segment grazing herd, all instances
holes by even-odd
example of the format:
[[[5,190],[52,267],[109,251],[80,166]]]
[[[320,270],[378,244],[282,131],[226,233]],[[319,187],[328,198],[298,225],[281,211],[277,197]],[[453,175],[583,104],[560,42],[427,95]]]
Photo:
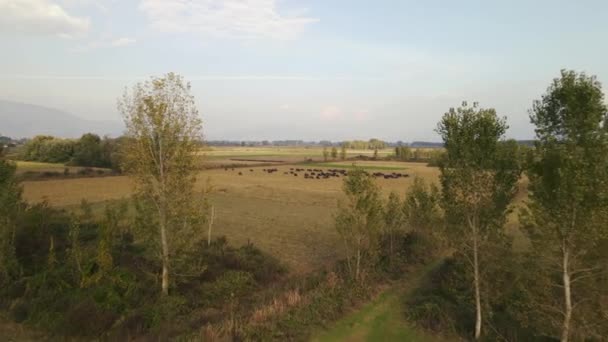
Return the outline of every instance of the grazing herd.
[[[289,171],[284,171],[283,175],[291,175],[298,177],[301,173],[305,179],[326,179],[343,177],[349,175],[346,169],[330,169],[322,170],[324,169],[296,168],[290,168]],[[375,172],[371,174],[374,178],[395,179],[409,177],[409,174],[394,172],[389,173]],[[267,169],[265,168],[261,171],[270,174],[280,171],[276,168],[271,168]],[[229,170],[234,171],[234,168],[224,168],[225,172]],[[243,175],[243,172],[238,172],[239,177]],[[254,172],[254,169],[249,169],[249,172]]]

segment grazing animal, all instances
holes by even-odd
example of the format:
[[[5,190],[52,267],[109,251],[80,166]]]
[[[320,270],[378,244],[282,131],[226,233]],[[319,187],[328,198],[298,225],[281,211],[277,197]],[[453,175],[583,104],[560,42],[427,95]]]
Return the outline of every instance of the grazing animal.
[[[239,172],[238,175],[242,175],[242,172]]]

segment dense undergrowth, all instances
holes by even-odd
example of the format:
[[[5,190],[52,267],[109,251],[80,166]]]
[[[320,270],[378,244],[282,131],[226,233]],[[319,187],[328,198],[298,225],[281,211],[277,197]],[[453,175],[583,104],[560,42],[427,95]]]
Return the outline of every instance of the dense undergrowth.
[[[174,287],[169,296],[162,296],[159,291],[159,264],[143,241],[136,241],[129,221],[120,207],[110,205],[103,219],[79,221],[78,229],[74,229],[74,216],[42,204],[27,208],[19,219],[16,241],[16,277],[0,290],[0,306],[12,320],[46,332],[49,337],[66,337],[80,339],[100,338],[121,339],[137,337],[162,338],[192,337],[207,340],[227,338],[235,340],[304,340],[317,330],[336,320],[371,297],[377,287],[389,278],[397,279],[407,273],[408,266],[426,261],[429,249],[425,247],[420,236],[410,232],[396,237],[397,253],[391,257],[381,254],[374,259],[377,267],[370,268],[363,282],[354,282],[347,276],[345,262],[305,275],[291,276],[280,262],[250,244],[238,247],[231,246],[225,238],[218,238],[208,245],[206,241],[198,246],[195,253],[183,256],[190,263],[204,263],[204,272],[196,276],[176,275]]]

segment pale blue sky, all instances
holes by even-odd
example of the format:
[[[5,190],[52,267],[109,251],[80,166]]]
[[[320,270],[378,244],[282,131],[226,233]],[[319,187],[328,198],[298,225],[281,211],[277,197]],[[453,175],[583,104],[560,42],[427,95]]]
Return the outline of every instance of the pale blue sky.
[[[526,111],[564,67],[597,75],[602,82],[608,80],[608,20],[608,1],[484,1],[204,0],[0,0],[0,37],[3,47],[0,56],[0,99],[50,106],[88,119],[119,120],[115,104],[123,89],[146,77],[175,71],[190,79],[205,125],[207,139],[326,139],[335,140],[376,137],[391,140],[438,140],[433,128],[443,113],[463,100],[478,101],[485,107],[494,107],[509,119],[509,137],[529,138],[533,135]]]

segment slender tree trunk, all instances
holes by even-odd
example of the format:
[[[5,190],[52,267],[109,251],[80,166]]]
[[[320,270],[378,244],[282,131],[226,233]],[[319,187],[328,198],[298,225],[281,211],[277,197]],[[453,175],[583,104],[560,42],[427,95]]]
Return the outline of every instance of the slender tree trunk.
[[[210,245],[211,241],[211,234],[214,217],[214,208],[215,207],[211,206],[211,213],[208,230],[208,246]]]
[[[167,193],[165,173],[164,164],[163,143],[162,139],[159,139],[159,159],[158,166],[159,164],[160,191],[161,189],[160,198],[160,231],[162,254],[162,277],[161,290],[163,295],[168,295],[169,285],[169,248],[167,238],[167,225],[168,221],[167,214]]]
[[[390,237],[389,246],[389,252],[390,254],[389,263],[392,267],[393,263],[393,229],[390,230],[389,239]]]
[[[162,283],[161,287],[163,295],[168,295],[169,283],[169,252],[167,239],[166,228],[166,221],[163,214],[163,217],[161,218],[160,231],[161,238],[162,256]]]
[[[345,248],[347,262],[347,266],[349,274],[352,276],[353,269],[352,268],[352,259],[349,246],[346,240],[346,237],[343,237],[343,240]]]
[[[482,317],[482,313],[480,293],[479,268],[478,255],[478,247],[477,234],[474,234],[473,243],[473,248],[474,278],[475,296],[476,314],[475,335],[475,339],[477,340],[481,337]]]
[[[566,342],[569,340],[572,311],[571,288],[571,283],[569,267],[569,251],[564,240],[562,247],[563,257],[562,265],[563,267],[563,275],[564,301],[564,318],[563,322],[562,331],[561,341]]]
[[[359,238],[357,249],[356,264],[355,275],[355,279],[357,282],[359,281],[360,271],[361,251],[361,241]]]

